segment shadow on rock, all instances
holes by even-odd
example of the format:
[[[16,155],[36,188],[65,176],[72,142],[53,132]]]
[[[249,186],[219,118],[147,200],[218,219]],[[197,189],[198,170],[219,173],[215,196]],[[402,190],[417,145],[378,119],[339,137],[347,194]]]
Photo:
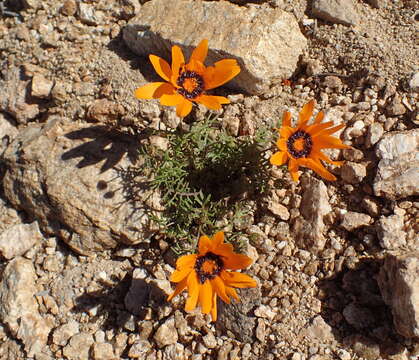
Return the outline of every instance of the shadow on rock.
[[[132,278],[132,274],[128,274],[114,286],[110,286],[109,283],[102,282],[103,289],[96,291],[84,294],[75,299],[76,306],[72,309],[73,312],[88,313],[92,319],[103,318],[103,322],[102,329],[105,331],[109,329],[119,330],[124,329],[130,332],[138,332],[138,323],[146,317],[149,312],[150,308],[154,311],[158,311],[160,307],[167,303],[166,300],[167,296],[154,282],[146,282],[145,280]]]
[[[394,330],[391,310],[386,306],[382,297],[376,280],[381,266],[381,262],[373,259],[364,259],[359,262],[356,267],[350,270],[343,271],[334,278],[323,280],[318,283],[321,292],[322,310],[321,317],[331,326],[333,334],[338,341],[351,349],[360,356],[367,359],[375,359],[397,354],[402,350],[403,339]]]
[[[90,139],[90,141],[84,143],[62,154],[62,160],[67,160],[80,157],[83,158],[76,166],[82,168],[88,166],[93,165],[105,160],[104,164],[101,167],[101,172],[104,172],[112,168],[119,163],[126,153],[133,164],[138,158],[139,140],[145,136],[131,134],[106,127],[107,126],[98,125],[87,128],[80,129],[66,134],[66,138],[74,140]]]

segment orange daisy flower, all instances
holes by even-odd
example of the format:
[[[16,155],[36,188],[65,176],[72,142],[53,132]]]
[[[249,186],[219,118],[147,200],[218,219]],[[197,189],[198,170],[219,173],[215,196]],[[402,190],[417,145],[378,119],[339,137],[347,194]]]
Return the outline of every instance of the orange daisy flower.
[[[186,65],[182,50],[177,46],[172,46],[172,63],[170,67],[166,61],[155,55],[150,55],[149,58],[158,75],[167,82],[152,82],[135,90],[135,96],[139,99],[160,99],[161,105],[176,106],[176,112],[179,117],[184,117],[189,114],[192,108],[192,102],[200,103],[213,110],[219,110],[222,104],[227,104],[230,102],[226,97],[206,95],[206,91],[220,86],[231,80],[240,72],[240,68],[235,59],[226,59],[218,61],[212,66],[206,67],[204,63],[208,50],[208,40],[204,38],[193,51],[188,63]]]
[[[179,258],[176,263],[176,269],[171,276],[170,281],[178,283],[174,292],[168,298],[168,302],[172,299],[187,287],[189,295],[185,306],[185,310],[190,311],[196,308],[198,301],[200,305],[202,312],[206,314],[211,313],[212,320],[216,322],[217,316],[217,294],[225,303],[230,303],[230,296],[239,302],[238,295],[234,288],[241,288],[256,287],[256,281],[246,274],[234,271],[227,271],[227,269],[234,270],[243,269],[249,266],[252,261],[247,255],[238,254],[233,252],[233,246],[224,242],[224,232],[217,232],[212,239],[204,235],[200,237],[198,246],[199,254],[186,255]]]
[[[284,113],[281,127],[279,130],[280,137],[276,143],[279,150],[270,157],[271,164],[276,165],[284,165],[288,160],[288,168],[293,180],[298,182],[299,176],[299,166],[310,168],[322,177],[328,180],[336,180],[336,177],[327,170],[323,165],[320,160],[330,163],[337,166],[343,165],[341,161],[333,161],[327,156],[321,152],[322,149],[329,148],[343,149],[350,148],[350,146],[343,144],[341,140],[331,135],[345,126],[345,123],[332,127],[333,121],[322,123],[325,113],[319,112],[311,125],[308,124],[313,112],[315,102],[312,100],[304,106],[300,113],[298,123],[296,127],[291,127],[291,115],[288,111]]]

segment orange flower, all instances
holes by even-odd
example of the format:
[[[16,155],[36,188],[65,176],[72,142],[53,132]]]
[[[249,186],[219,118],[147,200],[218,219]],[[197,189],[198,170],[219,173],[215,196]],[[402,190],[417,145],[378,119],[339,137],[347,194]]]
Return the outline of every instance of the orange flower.
[[[202,312],[206,314],[210,313],[214,322],[217,318],[217,294],[225,303],[230,303],[230,296],[239,302],[239,298],[234,288],[241,288],[256,287],[256,281],[249,276],[239,272],[225,270],[228,269],[235,270],[247,268],[252,261],[247,255],[238,254],[233,252],[233,246],[224,242],[224,232],[217,232],[212,239],[206,236],[201,236],[198,245],[199,253],[180,257],[177,261],[176,265],[176,269],[171,276],[170,281],[178,283],[174,292],[168,297],[168,301],[180,293],[187,287],[189,296],[186,302],[185,310],[190,311],[194,309],[199,301]]]
[[[299,177],[298,166],[307,167],[313,170],[322,177],[328,180],[336,180],[336,177],[327,170],[319,160],[325,161],[337,166],[343,165],[341,161],[333,161],[320,151],[323,149],[328,148],[345,149],[351,147],[343,144],[341,140],[330,135],[334,133],[346,125],[342,124],[332,127],[333,121],[321,123],[324,117],[324,113],[319,111],[312,125],[308,124],[313,112],[315,102],[312,100],[304,106],[300,113],[298,123],[296,127],[291,127],[291,113],[285,112],[283,116],[282,125],[279,131],[280,137],[276,143],[279,151],[273,154],[270,159],[271,164],[276,165],[284,165],[288,160],[288,168],[293,180],[298,181]]]
[[[236,76],[241,71],[235,59],[226,59],[218,61],[213,66],[205,67],[204,63],[208,50],[208,40],[204,39],[200,43],[193,51],[189,63],[185,64],[184,56],[181,49],[177,46],[172,46],[172,63],[171,68],[166,61],[155,55],[150,55],[149,58],[154,68],[160,77],[168,82],[152,82],[135,90],[135,96],[139,99],[160,99],[161,105],[176,106],[176,112],[179,117],[184,117],[189,114],[192,108],[192,102],[200,103],[213,110],[219,110],[222,104],[228,104],[229,100],[224,97],[207,95],[205,91],[221,86]]]

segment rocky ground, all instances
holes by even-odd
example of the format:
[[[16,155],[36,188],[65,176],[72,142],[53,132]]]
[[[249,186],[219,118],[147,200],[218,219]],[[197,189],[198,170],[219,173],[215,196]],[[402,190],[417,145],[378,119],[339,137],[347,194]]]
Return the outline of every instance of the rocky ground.
[[[413,360],[419,358],[419,200],[418,26],[419,8],[416,0],[274,0],[270,1],[130,0],[107,1],[0,0],[0,359],[90,359],[205,360],[267,359],[317,360],[324,359]],[[140,137],[144,128],[171,129],[181,125],[172,108],[160,107],[157,101],[139,101],[133,97],[133,90],[154,78],[145,54],[152,53],[167,57],[172,42],[188,50],[203,38],[209,38],[211,61],[226,54],[241,60],[242,74],[231,84],[232,90],[222,89],[217,93],[230,96],[231,102],[219,114],[221,123],[233,136],[252,135],[260,124],[274,126],[285,109],[296,115],[303,104],[314,97],[330,120],[347,123],[340,136],[353,149],[328,154],[346,160],[344,167],[332,169],[339,181],[328,183],[307,169],[297,185],[283,169],[272,168],[272,180],[282,180],[282,185],[259,199],[246,224],[234,224],[252,241],[247,250],[254,261],[248,272],[260,283],[257,289],[240,291],[242,302],[220,308],[216,324],[198,312],[185,313],[183,296],[168,304],[166,298],[173,288],[168,280],[176,259],[169,244],[149,218],[144,205],[159,209],[159,197],[146,188],[127,199],[129,180],[120,173],[140,160],[137,148],[142,141],[160,141]],[[205,113],[200,107],[191,115],[198,119]]]

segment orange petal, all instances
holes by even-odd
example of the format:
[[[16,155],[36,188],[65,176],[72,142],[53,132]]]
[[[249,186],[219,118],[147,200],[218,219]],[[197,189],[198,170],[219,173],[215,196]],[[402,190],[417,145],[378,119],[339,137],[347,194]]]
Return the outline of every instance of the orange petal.
[[[204,63],[205,59],[207,55],[208,49],[208,41],[207,39],[203,39],[193,51],[191,55],[190,61],[191,59]]]
[[[325,129],[331,126],[334,123],[331,121],[329,122],[322,123],[318,124],[314,124],[309,126],[307,126],[306,131],[307,132],[312,135],[312,138],[314,138],[318,135]]]
[[[282,126],[280,129],[280,133],[281,137],[287,139],[294,133],[294,129],[290,127],[286,126]]]
[[[200,286],[198,280],[197,275],[195,271],[192,271],[188,277],[187,278],[187,284],[189,296],[188,297],[185,306],[185,310],[187,311],[191,311],[196,308],[196,306],[198,299],[200,290]]]
[[[172,274],[170,278],[170,281],[175,282],[179,282],[186,278],[192,270],[192,268],[185,268],[181,270],[175,270]]]
[[[218,248],[222,243],[223,245],[224,239],[224,233],[223,231],[219,231],[214,235],[212,239],[212,243],[214,248]]]
[[[236,301],[240,301],[240,299],[235,289],[231,287],[227,286],[225,287],[226,289],[226,293],[229,297],[233,297]]]
[[[184,56],[182,51],[180,47],[176,45],[172,47],[172,79],[172,83],[176,83],[177,78],[179,74],[179,70],[180,68],[185,62]]]
[[[213,298],[213,305],[211,311],[211,317],[214,322],[217,320],[217,295],[214,291]]]
[[[223,257],[224,264],[225,268],[233,270],[237,270],[246,268],[247,267],[252,264],[252,260],[251,258],[247,256],[242,254],[233,253]]]
[[[209,280],[207,280],[201,285],[199,293],[199,301],[201,305],[201,309],[202,313],[207,314],[211,311],[213,304],[213,289]]]
[[[321,123],[324,117],[324,112],[320,111],[316,116],[314,123],[317,124]]]
[[[349,148],[351,147],[343,143],[340,139],[330,136],[324,136],[322,137],[318,137],[314,143],[315,146],[319,148],[331,148],[344,149]]]
[[[205,89],[207,90],[215,88],[220,86],[226,83],[240,73],[240,68],[235,59],[225,59],[215,63],[213,67],[208,67],[203,75],[204,79]]]
[[[280,125],[285,126],[286,126],[290,127],[291,125],[291,113],[287,111],[285,111],[282,119],[282,124]]]
[[[233,247],[232,245],[227,243],[223,243],[216,248],[212,250],[215,254],[222,256],[228,256],[233,253]]]
[[[336,180],[336,177],[327,170],[320,162],[321,161],[316,161],[310,158],[305,158],[307,159],[301,159],[301,165],[310,168],[323,178],[327,180],[332,181]]]
[[[237,272],[223,271],[222,271],[220,275],[222,279],[223,279],[227,286],[231,286],[239,288],[241,288],[256,287],[257,285],[256,281],[249,276],[245,274]]]
[[[206,70],[206,68],[203,64],[203,63],[196,60],[195,59],[191,59],[188,64],[185,65],[185,69],[191,71],[195,72],[200,75],[203,76]]]
[[[181,270],[181,269],[186,267],[189,268],[193,267],[195,264],[197,256],[196,254],[191,254],[189,255],[184,255],[177,259],[176,264],[177,269]]]
[[[320,151],[316,151],[312,152],[312,157],[316,157],[319,158],[319,159],[334,165],[337,166],[339,166],[343,165],[344,162],[342,161],[334,161],[332,160],[327,156]]]
[[[273,165],[281,166],[281,165],[285,164],[288,159],[288,154],[285,152],[281,151],[273,154],[270,158],[270,163]]]
[[[202,104],[208,108],[212,110],[217,110],[221,109],[221,104],[227,104],[231,102],[227,99],[227,98],[219,96],[200,95],[202,96],[200,96],[196,98],[196,102],[198,102]]]
[[[160,94],[161,90],[161,89],[165,89],[168,88],[167,85],[171,85],[167,83],[163,82],[153,82],[145,85],[141,87],[136,89],[134,94],[136,98],[141,99],[153,99],[157,98],[156,93]]]
[[[314,108],[315,102],[316,101],[312,100],[311,101],[304,105],[301,111],[300,110],[298,125],[300,127],[302,127],[308,122],[312,115]]]
[[[171,301],[171,300],[185,289],[187,285],[187,277],[177,284],[177,285],[174,292],[170,295],[168,296],[167,301]]]
[[[286,152],[288,151],[287,142],[285,139],[281,138],[279,138],[276,143],[279,150]]]
[[[182,99],[184,100],[179,104],[178,104],[176,109],[176,113],[178,117],[184,117],[188,115],[191,112],[192,108],[192,102],[186,99]]]
[[[298,169],[299,168],[298,163],[295,159],[291,158],[288,164],[288,169],[294,182],[298,182],[299,178],[299,174]]]
[[[322,131],[317,134],[319,136],[330,135],[343,128],[347,125],[343,123],[328,129],[326,129]],[[332,123],[333,125],[333,122]]]
[[[226,303],[229,304],[230,302],[230,300],[225,291],[225,287],[224,283],[221,279],[220,277],[216,276],[214,279],[210,280],[211,285],[216,294]]]
[[[199,252],[200,255],[204,255],[206,253],[211,249],[212,245],[211,246],[211,241],[208,236],[204,235],[200,237],[198,246]]]
[[[165,94],[161,96],[160,101],[161,104],[167,106],[176,106],[183,102],[184,101],[184,97],[182,95],[178,94],[174,94],[168,95]]]
[[[149,58],[154,68],[160,77],[167,81],[170,81],[172,75],[172,71],[168,63],[163,59],[155,55],[150,54],[152,55],[149,55]]]

